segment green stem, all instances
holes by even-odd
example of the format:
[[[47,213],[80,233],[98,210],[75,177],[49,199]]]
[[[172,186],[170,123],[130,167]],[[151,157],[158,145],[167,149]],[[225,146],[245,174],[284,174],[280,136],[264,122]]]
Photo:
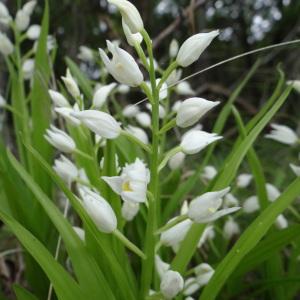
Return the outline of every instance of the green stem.
[[[160,90],[163,84],[168,78],[172,72],[176,69],[178,65],[176,61],[174,61],[174,62],[170,64],[163,74],[163,75],[160,81],[159,82],[157,87],[158,91]]]
[[[165,155],[163,159],[159,165],[158,170],[159,173],[166,165],[170,158],[174,156],[176,154],[182,151],[182,147],[180,146],[178,146],[172,149],[168,152]]]
[[[86,159],[94,161],[94,158],[91,156],[76,148],[74,151],[74,153]]]
[[[159,229],[157,230],[155,234],[160,234],[165,231],[171,228],[181,222],[189,218],[188,217],[186,214],[182,214],[184,215],[181,215],[177,217]]]
[[[140,257],[144,260],[146,259],[146,257],[144,253],[135,245],[130,241],[117,229],[113,232],[113,233],[115,237],[119,239],[125,246]]]
[[[159,134],[161,134],[165,133],[176,126],[176,120],[175,118],[171,120],[160,129]]]
[[[136,42],[134,46],[137,53],[144,66],[149,73],[150,68],[149,63],[148,64],[147,59],[145,54],[141,46],[139,46],[141,45],[137,43]]]
[[[152,152],[151,147],[144,143],[136,137],[130,133],[124,130],[122,130],[121,133],[121,135],[125,136],[127,138],[131,141],[133,142],[142,148],[149,153],[151,153]]]
[[[159,214],[159,193],[158,186],[159,178],[158,174],[159,154],[159,96],[156,84],[154,64],[151,40],[147,32],[144,29],[141,33],[146,44],[150,62],[150,67],[149,71],[153,101],[152,102],[152,152],[150,162],[151,162],[150,171],[151,180],[150,181],[149,189],[154,198],[150,197],[149,202],[147,221],[147,227],[146,229],[144,251],[147,257],[147,259],[142,263],[141,284],[141,299],[145,299],[148,294],[151,284],[153,276],[155,250],[156,238],[155,233],[157,226],[157,218]]]
[[[153,103],[153,97],[151,93],[152,93],[151,90],[145,82],[142,82],[140,86],[141,88],[144,92],[149,100],[152,105]]]

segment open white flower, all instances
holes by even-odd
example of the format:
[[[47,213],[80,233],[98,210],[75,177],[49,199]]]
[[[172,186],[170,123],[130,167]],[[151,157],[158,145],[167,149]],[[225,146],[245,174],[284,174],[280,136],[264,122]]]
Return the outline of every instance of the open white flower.
[[[108,202],[102,197],[98,194],[86,188],[84,189],[80,189],[81,197],[83,201],[83,205],[88,213],[95,223],[98,229],[102,232],[107,233],[111,233],[116,230],[117,226],[117,219],[115,214],[112,208]]]
[[[219,30],[217,30],[207,33],[202,33],[196,34],[187,39],[182,45],[179,50],[177,56],[176,61],[180,66],[185,67],[189,66],[190,65],[198,59],[202,53],[209,45],[215,37],[219,34]]]
[[[110,83],[110,84],[102,86],[96,91],[93,97],[93,106],[98,109],[100,109],[106,102],[109,95],[116,86],[116,83]]]
[[[127,40],[128,44],[134,47],[136,44],[140,44],[143,40],[143,38],[141,34],[139,33],[133,33],[131,32],[129,27],[128,26],[124,21],[124,19],[122,19],[122,24],[123,30]]]
[[[150,180],[150,173],[148,169],[144,163],[138,158],[133,162],[135,163],[127,164],[123,167],[122,172],[120,176],[106,177],[108,176],[102,176],[102,178],[112,189],[116,193],[121,196],[124,201],[130,201],[136,203],[141,203],[146,202],[147,194],[147,186]]]
[[[117,6],[121,13],[123,21],[126,23],[130,30],[133,34],[140,32],[144,28],[143,21],[136,7],[130,2],[126,0],[108,0],[108,2]]]
[[[176,119],[176,125],[182,128],[185,128],[193,125],[200,120],[201,117],[214,107],[220,103],[219,101],[215,101],[215,102],[207,100],[202,98],[194,97],[195,98],[190,98],[183,101],[178,109]]]
[[[208,192],[198,197],[191,201],[189,208],[188,215],[190,219],[197,223],[208,223],[216,220],[223,216],[234,212],[240,209],[240,207],[236,207],[220,209],[223,203],[223,197],[230,191],[230,186],[222,190],[214,192]]]
[[[57,107],[69,107],[70,105],[67,99],[60,93],[54,90],[49,89],[48,91],[52,101],[53,101],[53,104]]]
[[[109,114],[104,112],[93,110],[83,110],[85,111],[75,112],[71,113],[71,115],[78,119],[86,126],[92,131],[102,137],[109,139],[113,139],[117,138],[120,134],[121,132],[121,128],[118,122]]]
[[[14,49],[14,46],[7,36],[1,32],[0,33],[0,53],[1,53],[5,56],[7,56],[13,53]]]
[[[285,144],[292,145],[296,144],[299,140],[299,138],[295,132],[295,131],[288,127],[288,126],[276,124],[271,124],[271,127],[272,129],[270,133],[265,135],[266,138],[272,139],[281,143]]]
[[[80,91],[78,86],[69,69],[67,69],[65,77],[61,77],[66,87],[69,92],[75,99],[79,97],[80,97]]]
[[[62,154],[59,158],[54,161],[54,165],[53,168],[56,172],[65,182],[69,184],[75,180],[78,176],[79,172],[77,168],[72,161],[71,161],[63,155]]]
[[[138,86],[142,83],[143,79],[143,75],[133,57],[127,52],[109,41],[107,41],[108,50],[112,53],[112,57],[111,61],[103,49],[99,49],[101,58],[108,71],[118,82],[131,86]]]
[[[171,299],[175,297],[182,290],[184,285],[184,281],[180,273],[170,270],[169,270],[163,274],[161,281],[160,288],[161,292],[167,299]]]
[[[208,133],[204,131],[198,130],[192,130],[184,135],[181,142],[180,147],[181,145],[182,151],[186,154],[194,154],[199,152],[210,144],[222,138],[222,137],[214,133]]]
[[[74,151],[76,147],[74,140],[68,135],[68,134],[52,125],[49,127],[51,128],[46,130],[46,134],[44,136],[49,143],[59,150],[66,153],[70,153]]]

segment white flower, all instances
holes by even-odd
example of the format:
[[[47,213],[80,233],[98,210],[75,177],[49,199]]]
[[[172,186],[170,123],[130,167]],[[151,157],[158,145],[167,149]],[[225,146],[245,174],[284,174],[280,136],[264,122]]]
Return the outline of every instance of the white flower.
[[[131,2],[124,0],[108,0],[108,2],[117,6],[121,13],[123,21],[126,23],[132,33],[134,34],[141,31],[144,27],[142,19],[137,9]]]
[[[139,210],[139,203],[130,202],[128,201],[124,201],[122,205],[121,214],[122,212],[122,217],[127,221],[132,221],[133,219],[137,214]]]
[[[53,101],[54,105],[58,107],[69,107],[70,105],[67,99],[60,93],[54,90],[49,89],[48,91],[52,101]]]
[[[44,136],[49,143],[59,150],[66,153],[70,153],[74,151],[76,147],[74,140],[67,134],[63,131],[59,129],[52,125],[49,127],[51,128],[46,130],[46,134]]]
[[[186,155],[182,152],[179,152],[177,153],[169,159],[168,164],[168,165],[171,170],[175,170],[180,168],[183,165],[185,158]]]
[[[180,209],[180,215],[186,215],[188,212],[188,202],[189,201],[185,200],[182,205]]]
[[[0,93],[0,108],[4,107],[6,105],[6,101]]]
[[[188,81],[183,81],[179,83],[178,83],[175,89],[176,93],[180,95],[195,95],[196,93],[192,88]]]
[[[121,132],[121,128],[118,122],[109,114],[104,112],[93,110],[83,110],[85,111],[76,112],[72,112],[74,113],[70,114],[78,119],[93,132],[105,138],[109,139],[113,139],[117,138],[120,134]]]
[[[206,227],[199,240],[197,247],[200,248],[202,247],[207,240],[211,240],[215,238],[215,233],[214,228],[211,224],[210,226],[206,226]]]
[[[63,155],[62,155],[58,158],[60,159],[55,159],[53,168],[58,175],[67,183],[69,184],[75,180],[78,176],[78,170],[74,163],[72,162],[67,158]]]
[[[105,85],[98,88],[93,97],[93,106],[98,109],[100,109],[104,104],[107,100],[107,98],[114,88],[115,88],[116,84],[117,83],[110,83],[112,84]]]
[[[92,50],[86,46],[80,46],[79,49],[79,54],[76,56],[83,61],[88,62],[93,62],[94,60],[94,55]]]
[[[295,164],[290,164],[290,167],[296,176],[300,176],[300,166],[294,165]]]
[[[0,53],[1,53],[5,56],[9,55],[14,52],[14,47],[12,43],[8,38],[6,35],[1,32],[0,33]]]
[[[80,96],[80,91],[78,86],[76,82],[72,76],[69,69],[67,69],[65,77],[61,77],[67,89],[71,95],[75,98],[81,97]]]
[[[177,54],[179,49],[179,45],[177,40],[176,39],[172,39],[172,40],[169,47],[169,55],[171,58],[175,58]]]
[[[139,109],[138,105],[129,105],[125,106],[122,113],[124,117],[130,118],[135,116],[135,115],[139,113]]]
[[[124,201],[130,201],[136,203],[141,203],[146,202],[147,194],[147,186],[150,180],[150,173],[148,169],[144,163],[138,158],[136,158],[135,162],[130,164],[126,164],[123,168],[120,176],[106,177],[108,176],[102,176],[102,178],[111,188],[114,192],[121,196]]]
[[[197,282],[195,277],[190,277],[185,280],[183,293],[185,296],[194,294],[194,293],[200,289],[200,287],[198,283]]]
[[[31,79],[34,73],[35,63],[34,59],[28,59],[24,61],[22,65],[22,70],[24,77],[24,79]]]
[[[217,171],[215,167],[210,165],[204,167],[203,172],[201,176],[204,180],[210,181],[211,180],[217,175]]]
[[[196,34],[187,39],[182,45],[179,50],[177,56],[176,61],[180,66],[185,67],[189,66],[190,65],[198,59],[202,53],[209,45],[215,37],[219,34],[219,30],[217,30],[207,33],[202,33]]]
[[[193,154],[197,153],[206,147],[210,144],[222,138],[222,137],[214,133],[208,133],[204,131],[198,130],[192,130],[184,135],[181,142],[180,146],[181,146],[183,152],[187,154]]]
[[[275,124],[271,124],[272,129],[270,133],[265,135],[266,138],[269,138],[282,143],[285,144],[292,145],[297,143],[299,139],[299,138],[295,132],[290,128],[284,125]]]
[[[238,223],[232,218],[228,218],[228,219],[225,223],[223,229],[223,235],[226,240],[230,240],[233,236],[238,235],[240,232],[240,228]]]
[[[102,197],[98,194],[88,189],[81,190],[81,196],[83,201],[83,205],[88,213],[95,223],[98,229],[102,232],[107,233],[111,233],[116,230],[117,226],[117,219],[115,214],[112,208],[108,202]]]
[[[222,190],[214,192],[208,192],[192,200],[189,206],[189,210],[188,215],[190,219],[197,223],[208,223],[216,220],[223,216],[234,212],[240,209],[240,207],[236,207],[220,209],[222,205],[223,201],[223,197],[229,192],[230,188],[228,187]]]
[[[16,26],[19,31],[23,31],[26,30],[29,25],[30,21],[30,16],[27,12],[22,9],[20,10],[18,10],[16,15],[15,20]]]
[[[135,126],[130,125],[126,128],[126,132],[127,131],[133,135],[138,139],[145,144],[148,144],[149,142],[149,140],[147,134],[144,130],[140,128]]]
[[[167,263],[162,260],[159,255],[155,255],[155,267],[158,274],[161,279],[166,271],[167,272],[170,268],[170,264]]]
[[[276,187],[273,185],[269,183],[266,183],[266,188],[268,199],[270,202],[274,202],[281,194],[277,187]]]
[[[283,214],[282,214],[278,215],[278,216],[275,221],[275,225],[278,229],[282,230],[280,229],[284,229],[288,227],[288,222],[286,218],[285,218]]]
[[[77,111],[73,108],[69,107],[57,107],[53,110],[55,110],[55,112],[62,116],[65,120],[74,126],[77,126],[81,124],[81,121],[74,117],[72,114],[75,110],[75,112]]]
[[[22,10],[30,16],[33,12],[37,3],[37,1],[36,0],[32,0],[30,1],[29,1],[26,3],[24,5],[22,9]]]
[[[108,50],[112,53],[112,57],[111,61],[103,49],[99,49],[101,58],[108,71],[118,82],[131,86],[138,86],[142,83],[143,79],[143,75],[134,59],[129,53],[115,45],[109,41],[107,41]]]
[[[137,113],[135,117],[136,117],[137,122],[143,127],[147,127],[146,128],[151,126],[151,118],[149,114],[145,112],[141,112]]]
[[[190,98],[182,102],[178,110],[176,118],[176,123],[178,127],[185,128],[192,125],[193,125],[200,120],[201,117],[214,107],[220,103],[219,101],[215,101],[215,102],[207,100],[202,98],[194,97],[195,98]]]
[[[143,40],[143,38],[141,34],[139,33],[132,33],[127,25],[124,21],[124,19],[122,19],[122,24],[123,30],[127,40],[128,44],[134,47],[136,44],[140,44]]]
[[[229,193],[225,195],[224,200],[224,205],[222,206],[227,207],[232,207],[239,206],[239,201],[233,194]]]
[[[180,69],[176,69],[178,70],[173,70],[169,76],[166,81],[167,85],[170,86],[172,85],[173,87],[180,79],[182,74],[182,70]],[[181,83],[177,84],[180,85],[180,84]]]
[[[7,25],[11,21],[11,17],[7,8],[1,1],[0,4],[0,23]]]
[[[85,240],[85,232],[82,228],[75,226],[73,226],[73,229],[80,239],[83,241]]]
[[[188,219],[178,223],[170,228],[161,233],[160,240],[161,244],[165,246],[169,246],[175,248],[176,248],[185,237],[190,228],[192,224],[191,220]],[[168,221],[171,222],[172,220]]]
[[[37,40],[39,38],[41,31],[41,26],[39,25],[31,25],[28,29],[26,33],[28,39],[33,40]]]
[[[201,287],[207,284],[213,275],[214,274],[214,270],[209,264],[205,263],[202,263],[195,267],[194,272],[196,276],[196,280],[200,287]]]
[[[165,117],[166,113],[166,112],[163,106],[161,105],[159,105],[159,118],[163,119]],[[147,103],[146,106],[147,109],[149,109],[149,111],[152,111],[152,105],[149,103]]]
[[[120,84],[117,88],[117,91],[122,94],[126,94],[130,91],[130,87],[129,86],[124,84]]]
[[[248,187],[251,182],[251,181],[253,177],[251,174],[244,173],[242,174],[241,174],[237,177],[236,184],[238,188],[244,188]]]
[[[259,201],[258,200],[257,196],[250,196],[252,197],[248,197],[243,204],[243,211],[246,213],[251,213],[256,211],[260,209]]]
[[[292,85],[292,86],[296,91],[300,93],[300,80],[290,80],[292,81],[287,81],[287,84]]]
[[[169,270],[163,274],[160,286],[161,293],[168,299],[172,299],[173,298],[182,290],[184,285],[184,281],[180,273],[170,270]]]

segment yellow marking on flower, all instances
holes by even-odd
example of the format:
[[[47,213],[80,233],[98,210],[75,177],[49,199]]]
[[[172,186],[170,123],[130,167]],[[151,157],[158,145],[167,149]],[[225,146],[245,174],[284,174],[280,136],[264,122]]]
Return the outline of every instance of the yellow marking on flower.
[[[133,191],[130,186],[130,184],[128,180],[126,183],[125,181],[122,185],[122,190],[128,192],[129,191]]]
[[[216,212],[216,208],[212,207],[207,209],[209,210],[208,211],[212,213],[215,213]]]

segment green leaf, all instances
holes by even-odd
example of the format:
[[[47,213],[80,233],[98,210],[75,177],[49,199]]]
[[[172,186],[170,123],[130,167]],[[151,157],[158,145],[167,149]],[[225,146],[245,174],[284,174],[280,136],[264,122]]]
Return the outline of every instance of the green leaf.
[[[14,291],[16,295],[17,299],[18,300],[38,300],[38,298],[34,295],[22,287],[18,285],[14,285],[13,288]]]

